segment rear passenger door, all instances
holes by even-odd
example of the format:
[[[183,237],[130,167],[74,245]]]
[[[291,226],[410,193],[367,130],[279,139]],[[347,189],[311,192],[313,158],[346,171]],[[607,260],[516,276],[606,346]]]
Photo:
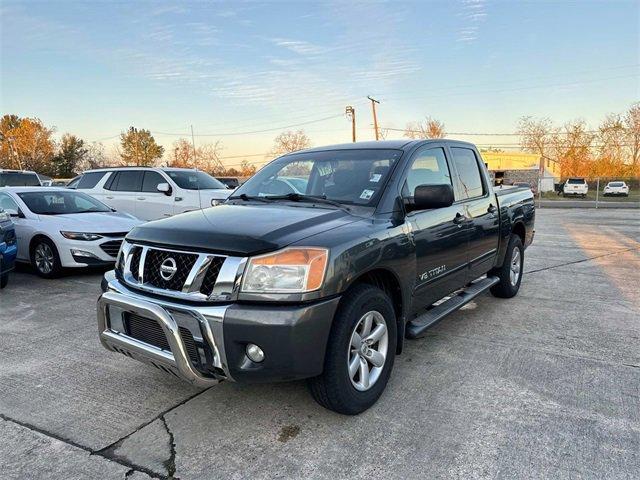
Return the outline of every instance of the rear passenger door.
[[[144,171],[140,170],[118,170],[115,174],[105,185],[106,192],[104,202],[119,211],[127,213],[136,216],[136,206],[137,198],[141,193]]]
[[[467,283],[486,273],[492,268],[499,242],[499,222],[498,207],[495,196],[491,191],[479,157],[473,149],[469,148],[450,146],[452,163],[454,168],[456,203],[463,207],[466,220],[466,229],[468,233],[468,257],[469,267]]]
[[[171,184],[168,179],[164,178],[161,174],[155,171],[145,171],[144,174],[142,188],[136,206],[136,215],[139,219],[147,221],[168,217],[172,215],[174,203],[173,195],[167,195],[157,190],[158,184],[163,183]]]

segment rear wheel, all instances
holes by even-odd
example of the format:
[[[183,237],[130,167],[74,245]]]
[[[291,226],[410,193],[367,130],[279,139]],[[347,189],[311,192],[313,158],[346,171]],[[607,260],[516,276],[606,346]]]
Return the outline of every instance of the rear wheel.
[[[31,263],[38,275],[44,278],[55,278],[59,276],[62,269],[59,255],[55,246],[52,241],[44,237],[42,237],[35,241],[31,249]]]
[[[318,403],[326,408],[342,414],[353,415],[361,413],[373,405],[381,395],[385,388],[393,367],[395,355],[397,332],[395,314],[391,301],[385,292],[373,286],[362,284],[354,287],[345,294],[335,316],[327,347],[323,374],[309,380],[311,394]]]
[[[524,248],[520,237],[516,235],[512,235],[510,239],[502,266],[489,272],[489,276],[496,276],[501,280],[496,285],[492,286],[490,291],[494,296],[502,298],[509,298],[513,297],[518,293],[520,286],[523,272],[524,258]]]

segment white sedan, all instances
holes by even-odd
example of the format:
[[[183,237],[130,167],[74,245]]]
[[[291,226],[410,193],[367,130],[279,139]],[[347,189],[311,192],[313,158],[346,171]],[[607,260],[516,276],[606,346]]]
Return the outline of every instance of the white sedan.
[[[10,214],[15,225],[18,247],[17,261],[30,262],[40,276],[47,278],[53,278],[59,275],[64,268],[110,265],[114,263],[124,236],[134,227],[143,222],[128,214],[117,212],[106,205],[84,193],[56,188],[36,187],[0,187],[0,208]]]

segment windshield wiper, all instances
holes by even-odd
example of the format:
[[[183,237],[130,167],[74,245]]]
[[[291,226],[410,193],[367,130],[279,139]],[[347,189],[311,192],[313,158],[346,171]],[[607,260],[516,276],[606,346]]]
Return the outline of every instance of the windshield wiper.
[[[270,200],[288,200],[298,202],[320,203],[332,205],[344,210],[350,211],[350,208],[336,201],[331,200],[327,199],[325,195],[319,196],[308,195],[296,193],[288,193],[290,194],[282,195],[267,196],[263,197]]]
[[[245,201],[257,200],[266,203],[271,203],[271,201],[269,197],[259,196],[255,196],[243,194],[241,194],[241,195],[229,197],[229,200],[234,200],[239,199]]]

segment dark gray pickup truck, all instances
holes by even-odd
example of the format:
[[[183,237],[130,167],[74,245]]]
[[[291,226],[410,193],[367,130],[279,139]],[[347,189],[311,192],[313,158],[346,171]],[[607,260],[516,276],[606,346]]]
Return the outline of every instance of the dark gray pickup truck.
[[[494,189],[480,155],[473,144],[446,140],[368,142],[316,148],[282,156],[270,163],[234,192],[225,204],[140,225],[125,238],[114,271],[106,273],[98,306],[99,335],[103,346],[204,387],[226,379],[239,382],[270,382],[308,378],[312,395],[322,406],[346,414],[358,414],[373,405],[385,389],[396,356],[402,352],[404,340],[422,336],[429,327],[486,290],[501,298],[516,296],[522,278],[524,251],[534,237],[534,203],[530,188]]]

